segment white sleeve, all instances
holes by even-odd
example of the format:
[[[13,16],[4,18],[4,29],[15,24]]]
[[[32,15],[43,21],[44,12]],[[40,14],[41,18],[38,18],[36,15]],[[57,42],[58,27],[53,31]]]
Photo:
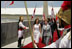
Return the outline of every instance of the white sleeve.
[[[26,25],[25,27],[21,21],[19,24],[19,26],[23,28],[27,28]]]
[[[50,33],[52,39],[51,27],[50,28]]]
[[[69,31],[62,39],[59,45],[59,48],[67,48],[70,41],[68,38],[70,33]],[[69,46],[71,46],[70,44]]]

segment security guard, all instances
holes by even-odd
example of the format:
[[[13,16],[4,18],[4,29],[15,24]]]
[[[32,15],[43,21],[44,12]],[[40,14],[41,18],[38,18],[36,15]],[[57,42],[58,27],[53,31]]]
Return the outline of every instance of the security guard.
[[[21,47],[21,41],[23,38],[23,33],[24,29],[29,29],[29,27],[24,26],[23,23],[23,16],[20,16],[18,24],[18,47]]]

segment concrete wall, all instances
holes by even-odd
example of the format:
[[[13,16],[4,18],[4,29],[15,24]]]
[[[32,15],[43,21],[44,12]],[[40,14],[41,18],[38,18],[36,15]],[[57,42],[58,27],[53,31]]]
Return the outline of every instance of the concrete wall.
[[[1,46],[3,46],[12,42],[17,40],[17,23],[1,23]]]
[[[1,18],[5,18],[12,19],[19,19],[19,16],[24,16],[24,20],[28,20],[27,17],[27,15],[13,15],[5,14],[1,14]],[[38,17],[39,17],[41,21],[42,19],[42,15],[34,15],[36,16],[32,19],[34,20]],[[33,15],[29,15],[29,19],[31,20],[31,16]]]
[[[18,40],[17,35],[17,28],[18,22],[12,22],[10,23],[1,23],[1,47],[11,43],[14,42]],[[30,36],[30,31],[28,30],[24,30],[24,37],[25,35],[24,39],[25,38]],[[28,23],[28,21],[25,21],[24,24],[25,26],[29,26]],[[33,21],[31,21],[31,28],[33,25]]]

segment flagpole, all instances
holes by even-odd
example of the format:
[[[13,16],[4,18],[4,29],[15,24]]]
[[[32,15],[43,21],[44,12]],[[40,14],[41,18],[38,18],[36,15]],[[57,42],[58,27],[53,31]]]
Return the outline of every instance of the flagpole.
[[[32,43],[34,48],[35,48],[34,41],[33,37],[32,32],[31,24],[29,18],[27,7],[27,4],[25,0],[24,2],[26,10],[27,16],[28,21],[31,34]]]
[[[45,14],[45,18],[48,18],[48,3],[49,2],[45,1],[43,3],[43,14]]]

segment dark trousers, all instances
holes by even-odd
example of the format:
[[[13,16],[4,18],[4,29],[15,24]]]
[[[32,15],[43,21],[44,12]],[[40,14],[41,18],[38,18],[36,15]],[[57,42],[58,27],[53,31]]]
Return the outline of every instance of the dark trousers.
[[[53,42],[53,36],[54,30],[51,30],[52,36],[52,41],[50,42]]]
[[[18,47],[21,47],[21,40],[24,38],[22,37],[18,39]]]
[[[58,38],[60,38],[60,34],[58,30],[57,29],[57,34]],[[53,38],[54,30],[50,31],[52,32],[52,41],[50,42],[53,42]]]
[[[46,44],[45,43],[44,40],[44,36],[42,36],[42,43]]]
[[[43,36],[42,41],[42,43],[46,44],[46,46],[47,46],[49,42],[49,38],[51,37],[47,36]]]
[[[57,29],[58,40],[60,38],[60,34],[58,30]]]

